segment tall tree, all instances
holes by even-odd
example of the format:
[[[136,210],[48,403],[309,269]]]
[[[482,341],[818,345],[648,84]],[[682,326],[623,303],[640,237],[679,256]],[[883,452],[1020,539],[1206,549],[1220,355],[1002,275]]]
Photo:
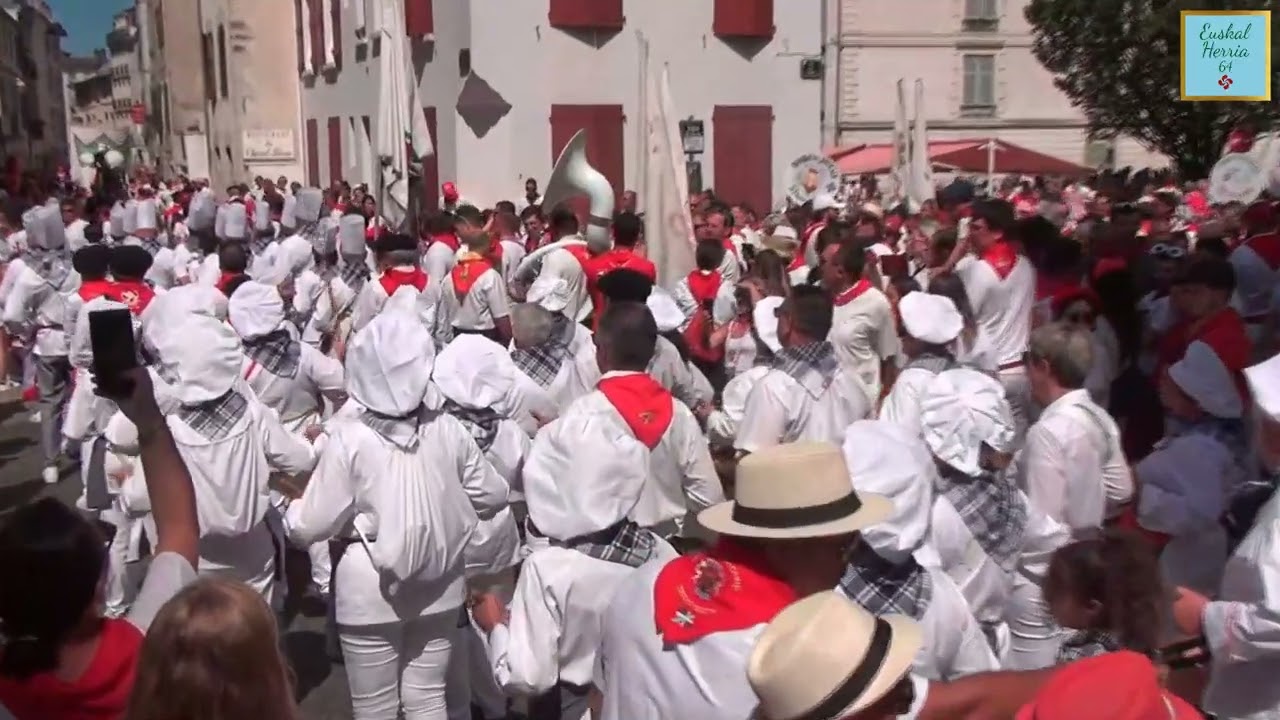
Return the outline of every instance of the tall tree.
[[[1033,54],[1054,75],[1055,83],[1085,114],[1090,132],[1101,139],[1129,135],[1168,155],[1185,177],[1204,178],[1218,158],[1228,133],[1242,123],[1260,131],[1272,128],[1280,117],[1277,102],[1180,102],[1180,10],[1257,10],[1261,4],[1252,0],[1030,0],[1025,12],[1033,31]],[[1280,35],[1272,18],[1273,58],[1280,58]],[[1273,87],[1280,88],[1280,65],[1274,65]],[[1192,52],[1198,40],[1189,39],[1188,52]]]

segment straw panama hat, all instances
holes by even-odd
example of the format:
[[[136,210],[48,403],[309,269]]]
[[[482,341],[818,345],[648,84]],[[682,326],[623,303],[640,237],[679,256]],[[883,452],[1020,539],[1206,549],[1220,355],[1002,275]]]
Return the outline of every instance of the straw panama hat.
[[[881,699],[907,675],[922,644],[922,633],[916,621],[898,614],[877,617],[835,591],[825,591],[797,601],[780,612],[762,631],[747,662],[748,680],[760,702],[753,717],[762,720],[833,720],[857,713]]]
[[[737,468],[735,499],[704,509],[697,519],[708,530],[725,535],[765,539],[795,539],[849,534],[884,521],[892,513],[892,503],[883,496],[855,492],[841,449],[834,444],[818,442],[796,442],[765,448],[742,459]]]

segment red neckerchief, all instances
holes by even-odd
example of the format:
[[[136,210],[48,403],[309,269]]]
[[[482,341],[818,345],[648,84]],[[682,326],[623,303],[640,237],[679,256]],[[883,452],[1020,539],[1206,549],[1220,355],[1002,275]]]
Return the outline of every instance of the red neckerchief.
[[[834,306],[843,306],[848,304],[869,290],[872,286],[869,280],[862,278],[851,287],[837,294],[833,299]]]
[[[605,378],[599,381],[597,387],[626,423],[636,437],[651,450],[657,446],[672,422],[674,415],[674,399],[669,391],[647,374],[634,373]]]
[[[456,235],[452,233],[438,233],[431,236],[432,243],[440,242],[450,248],[455,253],[460,249],[460,242]]]
[[[112,283],[112,288],[106,296],[127,306],[136,317],[143,312],[155,296],[155,292],[146,282],[138,280],[119,280]]]
[[[993,244],[981,253],[981,258],[993,269],[1000,280],[1006,279],[1015,267],[1018,257],[1016,249],[1009,243],[1004,241],[1000,241]]]
[[[216,285],[217,289],[225,294],[226,294],[226,287],[229,282],[239,276],[239,273],[224,271],[222,271]]]
[[[1249,247],[1254,252],[1274,271],[1280,270],[1280,233],[1266,233],[1251,236],[1243,241],[1240,245]]]
[[[800,242],[791,263],[788,267],[789,271],[800,269],[806,265],[806,250],[810,243],[816,240],[816,234],[826,227],[827,223],[824,221],[816,221],[810,223],[801,234]]]
[[[722,283],[722,277],[720,272],[695,270],[688,275],[686,281],[693,297],[700,305],[704,302],[714,300]]]
[[[656,266],[650,261],[635,254],[632,250],[624,248],[615,248],[587,259],[585,265],[589,281],[594,284],[604,275],[614,270],[627,269],[641,273],[656,283]]]
[[[82,300],[86,302],[98,297],[104,296],[109,294],[112,287],[112,283],[104,279],[83,281],[78,291]]]
[[[381,236],[383,229],[380,223],[375,223],[366,228],[365,235],[367,243],[377,240]]]
[[[391,268],[383,272],[379,281],[389,299],[400,287],[411,286],[421,293],[427,285],[428,277],[420,268],[415,267],[410,270]]]
[[[654,588],[654,621],[665,645],[692,643],[714,633],[739,631],[769,622],[784,608],[798,598],[791,587],[767,571],[764,559],[759,554],[723,537],[707,551],[679,557],[665,565],[656,577]]]
[[[568,245],[563,248],[571,254],[579,263],[589,281],[591,277],[590,270],[590,261],[592,257],[587,249],[585,245],[572,244],[574,245]]]
[[[450,274],[454,290],[459,299],[465,297],[477,281],[487,272],[493,268],[493,264],[488,258],[471,253],[457,262]]]

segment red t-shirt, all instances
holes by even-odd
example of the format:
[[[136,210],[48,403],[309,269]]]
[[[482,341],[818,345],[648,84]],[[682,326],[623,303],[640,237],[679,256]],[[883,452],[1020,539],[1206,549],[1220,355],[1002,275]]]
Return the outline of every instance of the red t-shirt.
[[[82,676],[71,683],[60,679],[52,673],[43,673],[21,681],[0,677],[0,702],[19,720],[117,720],[124,715],[134,682],[137,662],[143,640],[143,633],[126,620],[106,619],[93,659]]]
[[[1161,372],[1182,358],[1191,343],[1200,340],[1210,346],[1226,368],[1232,375],[1242,399],[1247,405],[1250,395],[1242,371],[1250,365],[1252,346],[1245,324],[1236,310],[1228,307],[1201,321],[1184,321],[1171,328],[1160,341],[1157,350]]]
[[[598,288],[599,279],[608,272],[619,269],[628,269],[641,273],[656,283],[657,279],[656,266],[649,260],[636,254],[629,249],[615,248],[598,255],[581,260],[590,296],[597,315],[604,306],[604,298]]]

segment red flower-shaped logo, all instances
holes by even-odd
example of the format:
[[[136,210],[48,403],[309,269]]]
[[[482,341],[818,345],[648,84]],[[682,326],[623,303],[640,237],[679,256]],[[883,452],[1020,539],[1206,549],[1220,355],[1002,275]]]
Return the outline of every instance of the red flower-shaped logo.
[[[1217,83],[1225,90],[1228,90],[1233,83],[1232,78],[1228,75],[1224,74]]]

